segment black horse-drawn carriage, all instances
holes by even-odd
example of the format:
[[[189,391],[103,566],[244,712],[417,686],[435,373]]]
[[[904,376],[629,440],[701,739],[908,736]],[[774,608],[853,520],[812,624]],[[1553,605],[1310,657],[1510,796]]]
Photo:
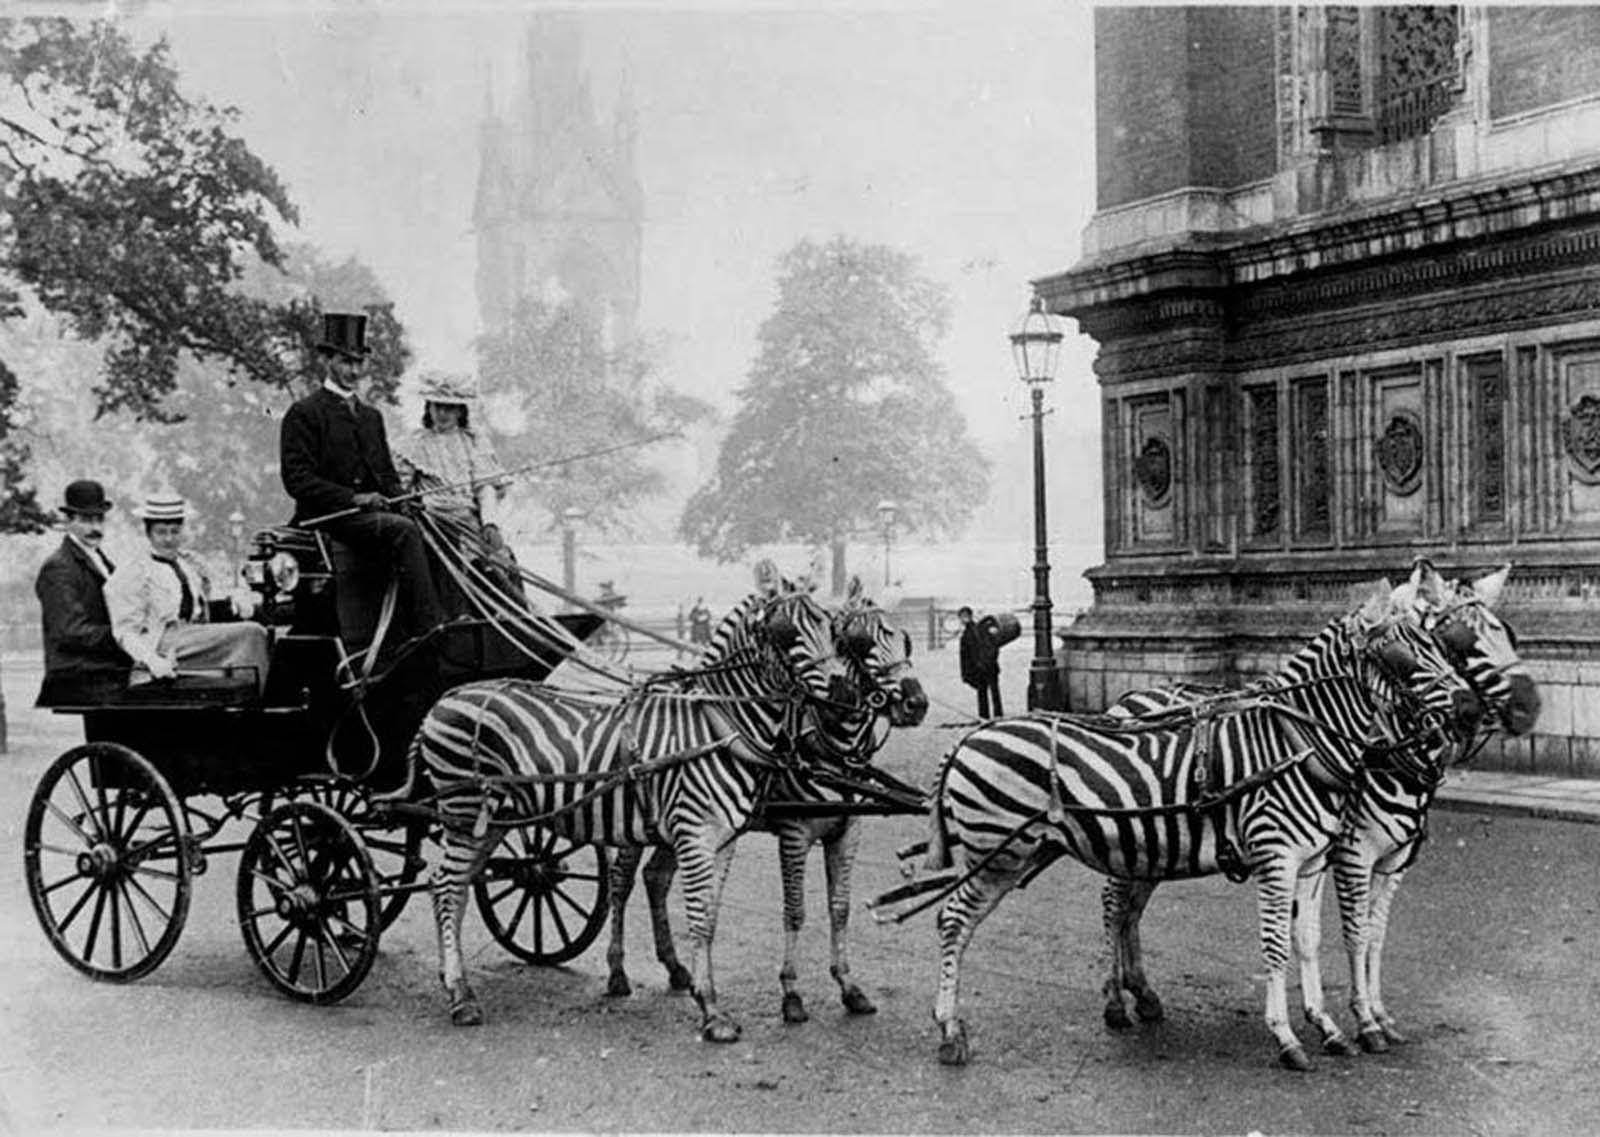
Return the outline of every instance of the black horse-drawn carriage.
[[[425,812],[382,798],[404,780],[407,747],[423,715],[443,691],[467,680],[502,677],[542,680],[598,629],[603,617],[587,613],[540,616],[524,604],[514,620],[476,611],[456,590],[454,620],[399,644],[385,566],[359,563],[327,536],[306,529],[274,528],[257,534],[245,573],[263,601],[257,618],[268,627],[271,647],[268,675],[206,674],[119,688],[105,697],[53,709],[83,718],[85,742],[61,755],[40,778],[24,828],[26,881],[35,911],[52,945],[70,965],[97,979],[126,983],[152,972],[173,949],[185,923],[193,884],[218,854],[238,852],[237,914],[246,947],[269,981],[293,998],[324,1004],[355,991],[372,964],[380,933],[421,887],[422,848],[433,822]],[[571,845],[542,832],[509,832],[476,885],[477,905],[496,941],[531,962],[556,963],[580,954],[598,934],[606,915],[607,868],[603,849]]]

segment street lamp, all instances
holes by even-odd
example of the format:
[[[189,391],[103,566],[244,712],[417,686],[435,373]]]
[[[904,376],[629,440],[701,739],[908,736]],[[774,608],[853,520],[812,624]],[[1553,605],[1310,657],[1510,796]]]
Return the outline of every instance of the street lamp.
[[[585,511],[575,507],[569,507],[562,512],[562,527],[563,587],[567,593],[571,594],[576,592],[576,528],[586,515]]]
[[[878,503],[877,510],[881,523],[884,545],[884,578],[883,583],[886,590],[891,584],[890,566],[890,556],[897,505],[894,501],[886,499]]]
[[[1030,391],[1033,441],[1035,540],[1033,617],[1035,648],[1030,666],[1027,705],[1030,710],[1061,710],[1066,709],[1053,649],[1045,494],[1045,473],[1043,436],[1044,386],[1053,380],[1063,335],[1052,316],[1045,309],[1041,299],[1035,296],[1028,312],[1010,338],[1019,377]]]

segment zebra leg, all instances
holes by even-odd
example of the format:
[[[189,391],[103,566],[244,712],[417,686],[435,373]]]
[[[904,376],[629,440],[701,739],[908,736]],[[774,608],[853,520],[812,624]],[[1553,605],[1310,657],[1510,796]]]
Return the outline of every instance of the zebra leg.
[[[1139,932],[1140,919],[1158,882],[1108,878],[1102,892],[1103,922],[1111,957],[1111,972],[1103,987],[1105,1002],[1103,1015],[1106,1025],[1113,1029],[1123,1029],[1132,1025],[1123,1000],[1123,991],[1132,993],[1135,1000],[1135,1012],[1142,1021],[1159,1021],[1165,1014],[1159,995],[1150,987],[1142,969],[1142,949]]]
[[[625,971],[625,920],[626,908],[644,851],[641,846],[615,848],[609,874],[610,904],[610,939],[607,952],[608,980],[605,994],[609,997],[625,997],[631,995],[631,983]]]
[[[693,962],[691,992],[702,1012],[701,1038],[707,1041],[732,1043],[740,1038],[742,1026],[718,1009],[712,962],[712,949],[723,887],[733,859],[735,833],[725,826],[715,826],[707,830],[676,838],[675,849],[682,876],[688,930],[693,946]]]
[[[1371,1011],[1380,1032],[1378,1036],[1393,1044],[1403,1044],[1407,1039],[1398,1031],[1395,1021],[1385,1010],[1381,992],[1381,959],[1391,907],[1404,874],[1403,870],[1391,874],[1376,876],[1373,887],[1368,939],[1366,976],[1369,990]]]
[[[1370,1053],[1382,1053],[1388,1050],[1388,1041],[1374,1013],[1371,969],[1374,950],[1375,906],[1374,881],[1375,859],[1364,846],[1346,843],[1336,848],[1334,870],[1350,976],[1349,1006],[1357,1024],[1357,1035],[1361,1048]]]
[[[440,978],[448,999],[452,1024],[456,1026],[476,1026],[484,1022],[482,1009],[466,977],[460,944],[461,926],[468,885],[480,871],[489,853],[502,835],[492,827],[481,837],[476,837],[447,825],[443,828],[441,858],[430,885],[440,952]]]
[[[651,920],[653,939],[657,959],[667,972],[669,989],[676,992],[687,991],[692,987],[692,977],[688,969],[682,965],[676,953],[669,915],[668,894],[677,870],[677,860],[672,848],[666,845],[659,845],[654,847],[643,873]]]
[[[852,870],[860,845],[859,818],[846,815],[824,841],[824,861],[828,883],[828,894],[832,955],[831,974],[840,987],[841,1000],[848,1013],[855,1015],[869,1015],[877,1013],[877,1008],[870,998],[852,978],[848,942]]]
[[[1306,1071],[1314,1068],[1290,1024],[1287,1001],[1287,969],[1291,947],[1291,917],[1298,866],[1288,864],[1281,856],[1256,867],[1258,907],[1261,949],[1267,977],[1265,1016],[1266,1025],[1279,1044],[1279,1063],[1289,1070]]]
[[[774,828],[778,841],[783,900],[784,956],[780,969],[779,977],[782,994],[781,1011],[784,1022],[788,1024],[802,1024],[810,1019],[797,988],[799,941],[804,922],[806,860],[814,837],[811,828],[802,820],[778,823]]]
[[[939,1060],[943,1065],[964,1066],[971,1060],[966,1024],[959,1016],[959,976],[961,960],[978,926],[1016,884],[1023,874],[1019,868],[997,868],[992,864],[965,881],[940,907],[937,924],[940,941],[940,967],[939,984],[933,1016],[941,1034]]]
[[[1334,1019],[1327,1013],[1321,975],[1321,915],[1326,872],[1304,872],[1297,878],[1295,899],[1291,912],[1293,943],[1299,967],[1304,1018],[1320,1032],[1324,1052],[1344,1056],[1354,1055],[1355,1050]]]

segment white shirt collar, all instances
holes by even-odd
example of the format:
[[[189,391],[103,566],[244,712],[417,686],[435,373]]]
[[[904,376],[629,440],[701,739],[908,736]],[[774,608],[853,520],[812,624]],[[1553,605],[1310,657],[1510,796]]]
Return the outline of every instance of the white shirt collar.
[[[356,397],[356,392],[353,390],[347,390],[339,386],[331,379],[324,378],[323,389],[347,401]]]
[[[90,546],[75,534],[68,531],[65,536],[76,545],[80,550],[84,552],[95,565],[103,570],[109,563],[109,559],[100,548]]]

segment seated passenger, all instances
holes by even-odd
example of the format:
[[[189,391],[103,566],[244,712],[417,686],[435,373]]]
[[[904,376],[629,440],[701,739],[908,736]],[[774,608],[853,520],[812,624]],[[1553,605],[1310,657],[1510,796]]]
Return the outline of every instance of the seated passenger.
[[[113,573],[106,586],[106,600],[116,641],[137,665],[130,683],[172,678],[184,671],[223,678],[226,674],[254,680],[258,694],[265,682],[268,660],[266,629],[250,621],[210,623],[212,594],[209,577],[198,557],[181,549],[188,507],[182,498],[169,494],[149,496],[136,515],[142,519],[149,544],[148,555],[133,557]],[[235,616],[254,613],[253,597],[241,592],[228,597]]]
[[[35,704],[42,707],[98,702],[122,689],[131,661],[115,640],[102,588],[114,567],[101,549],[105,517],[112,505],[99,482],[80,479],[67,485],[61,510],[65,533],[61,546],[45,560],[36,578],[35,591],[40,603],[44,668],[43,682]]]
[[[515,562],[495,520],[495,508],[504,498],[503,468],[485,432],[473,428],[470,417],[478,395],[468,377],[432,372],[423,375],[419,388],[425,404],[420,428],[406,437],[395,450],[395,465],[406,493],[424,492],[421,503],[469,553],[482,552],[475,561],[503,591],[526,600],[513,566]]]

